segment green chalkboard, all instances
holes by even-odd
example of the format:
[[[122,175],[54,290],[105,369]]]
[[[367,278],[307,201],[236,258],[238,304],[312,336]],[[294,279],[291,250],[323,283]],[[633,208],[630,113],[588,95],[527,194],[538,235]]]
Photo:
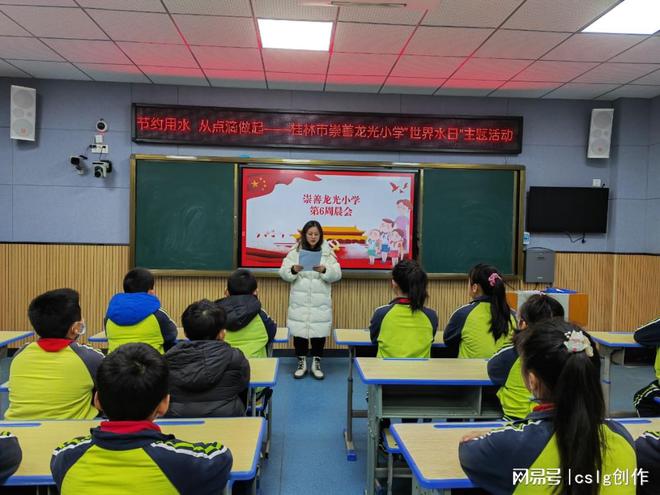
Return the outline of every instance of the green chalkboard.
[[[132,210],[133,220],[131,241],[133,266],[140,266],[155,270],[215,271],[220,272],[229,271],[235,268],[235,182],[236,164],[227,162],[142,159],[133,159],[132,200]]]
[[[497,266],[503,274],[514,275],[520,273],[519,240],[520,191],[523,186],[521,169],[472,168],[425,168],[423,172],[421,239],[420,255],[423,267],[428,273],[448,274],[467,273],[473,265],[483,262]]]

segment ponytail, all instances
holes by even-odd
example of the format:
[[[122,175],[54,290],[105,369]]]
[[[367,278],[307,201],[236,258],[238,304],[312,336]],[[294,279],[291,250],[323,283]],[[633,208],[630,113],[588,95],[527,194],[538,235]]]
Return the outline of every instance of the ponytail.
[[[490,331],[496,341],[501,337],[508,334],[510,327],[511,311],[506,299],[504,282],[498,270],[493,266],[482,264],[478,264],[470,270],[469,278],[470,284],[478,284],[481,288],[484,294],[490,297],[491,319],[491,324]]]
[[[596,479],[596,473],[602,470],[604,438],[602,428],[605,412],[604,400],[599,378],[600,370],[600,359],[594,343],[590,336],[579,328],[558,318],[554,318],[533,324],[527,331],[521,333],[516,344],[521,355],[523,375],[533,371],[548,396],[539,398],[545,402],[553,403],[555,407],[554,422],[554,431],[559,453],[562,482],[561,493],[569,495],[592,495],[598,492],[598,484],[577,484],[569,482],[569,474],[591,475]]]
[[[424,306],[425,301],[428,297],[427,287],[428,279],[426,274],[416,261],[405,259],[396,264],[392,271],[392,277],[394,281],[399,287],[409,298],[412,311],[421,310]]]

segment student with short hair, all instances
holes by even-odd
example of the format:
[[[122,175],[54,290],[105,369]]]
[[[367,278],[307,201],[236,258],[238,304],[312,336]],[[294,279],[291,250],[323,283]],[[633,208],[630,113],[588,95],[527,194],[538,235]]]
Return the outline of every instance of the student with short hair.
[[[658,431],[646,431],[635,441],[635,445],[639,469],[645,472],[648,476],[645,484],[640,484],[640,478],[637,479],[637,495],[657,495],[660,491],[660,430]]]
[[[651,417],[660,416],[660,405],[654,400],[660,396],[660,318],[659,318],[639,328],[634,334],[635,341],[644,346],[656,349],[655,366],[656,379],[648,385],[635,393],[633,401],[635,407],[640,417]]]
[[[600,359],[594,342],[588,334],[578,327],[557,318],[540,321],[522,332],[516,340],[526,384],[540,403],[526,420],[485,433],[475,432],[465,436],[459,446],[459,459],[464,471],[475,485],[493,494],[534,493],[560,493],[564,495],[634,495],[635,488],[631,477],[629,485],[599,484],[595,480],[621,472],[633,477],[636,467],[636,457],[632,438],[626,429],[617,422],[605,419],[605,407],[600,380]],[[558,486],[540,487],[534,484],[533,469],[544,472],[547,480],[549,476],[557,480]],[[521,476],[515,482],[514,471]]]
[[[226,315],[225,327],[227,331],[224,341],[233,347],[241,350],[247,358],[262,358],[267,357],[267,347],[274,340],[277,329],[277,325],[263,309],[257,295],[258,290],[256,277],[247,269],[238,269],[232,273],[228,279],[224,298],[215,301],[224,311]]]
[[[452,314],[444,331],[443,339],[452,354],[462,358],[489,358],[498,350],[510,341],[516,325],[514,316],[506,300],[504,282],[500,273],[493,265],[479,264],[470,269],[468,284],[468,290],[472,301],[468,304],[459,308]]]
[[[426,274],[415,260],[403,259],[393,268],[391,285],[396,297],[388,304],[377,308],[369,325],[371,342],[378,345],[377,357],[396,358],[430,358],[431,348],[438,325],[438,318],[436,312],[424,306],[428,297],[427,288],[428,280]]]
[[[174,345],[177,339],[177,326],[162,308],[159,300],[154,293],[155,280],[153,275],[149,270],[142,268],[134,268],[125,275],[123,282],[124,293],[118,293],[110,300],[104,321],[106,334],[108,341],[108,351],[112,352],[121,345],[133,342],[142,342],[150,345],[162,354]]]
[[[99,413],[92,403],[96,372],[103,359],[102,352],[76,342],[78,337],[86,332],[79,302],[79,294],[73,289],[64,288],[46,292],[36,297],[29,305],[28,317],[39,338],[23,347],[15,354],[10,366],[9,379],[9,408],[4,417],[9,420],[68,419],[92,419]]]
[[[188,305],[181,318],[186,336],[189,340],[180,342],[165,354],[170,370],[170,406],[167,416],[178,417],[228,417],[245,415],[250,375],[249,362],[240,350],[229,346],[225,340],[225,314],[222,308],[205,299]]]
[[[519,355],[514,344],[507,344],[494,354],[488,362],[488,373],[492,382],[500,387],[497,393],[504,413],[504,419],[511,421],[525,418],[537,404],[532,400],[531,393],[527,388],[523,380]],[[562,306],[557,300],[546,294],[537,294],[529,297],[519,310],[518,329],[514,337],[514,342],[520,331],[526,330],[530,326],[544,320],[556,317],[564,318],[564,310]]]
[[[14,473],[15,473],[20,465],[22,458],[22,452],[17,438],[9,432],[5,431],[0,431],[0,486]]]
[[[229,478],[232,462],[231,452],[220,443],[190,443],[162,433],[159,426],[152,421],[165,414],[169,406],[168,383],[169,374],[165,358],[149,345],[140,343],[128,343],[111,352],[98,369],[98,389],[94,401],[109,419],[91,430],[91,435],[75,438],[56,448],[51,459],[51,469],[56,485],[62,495],[96,493],[123,495],[127,493],[191,494],[200,495],[221,493]]]

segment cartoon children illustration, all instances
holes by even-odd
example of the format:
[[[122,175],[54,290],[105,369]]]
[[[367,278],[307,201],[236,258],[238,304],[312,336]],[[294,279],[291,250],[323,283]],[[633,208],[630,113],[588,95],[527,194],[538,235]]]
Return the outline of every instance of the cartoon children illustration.
[[[379,228],[380,233],[381,245],[380,243],[381,259],[382,263],[386,263],[390,249],[389,240],[389,235],[394,228],[394,221],[388,218],[383,218],[381,224]]]
[[[401,199],[396,202],[397,209],[399,216],[395,219],[395,223],[394,227],[403,231],[403,244],[405,252],[407,252],[409,243],[409,235],[410,217],[410,213],[412,209],[412,205],[409,199]]]
[[[406,234],[401,229],[395,228],[389,235],[390,252],[390,256],[392,264],[392,267],[395,267],[398,261],[403,259],[404,253],[403,236]]]
[[[370,265],[374,265],[376,256],[380,255],[380,243],[381,235],[379,229],[370,229],[367,235],[367,253],[369,260]]]

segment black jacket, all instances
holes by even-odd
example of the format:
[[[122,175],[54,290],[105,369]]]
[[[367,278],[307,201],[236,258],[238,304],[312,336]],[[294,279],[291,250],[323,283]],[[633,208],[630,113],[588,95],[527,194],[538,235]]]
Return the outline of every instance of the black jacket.
[[[170,370],[170,408],[167,415],[173,417],[228,417],[245,415],[246,405],[239,396],[244,395],[249,385],[250,373],[249,363],[241,351],[233,348],[223,341],[184,341],[179,343],[165,354]]]

